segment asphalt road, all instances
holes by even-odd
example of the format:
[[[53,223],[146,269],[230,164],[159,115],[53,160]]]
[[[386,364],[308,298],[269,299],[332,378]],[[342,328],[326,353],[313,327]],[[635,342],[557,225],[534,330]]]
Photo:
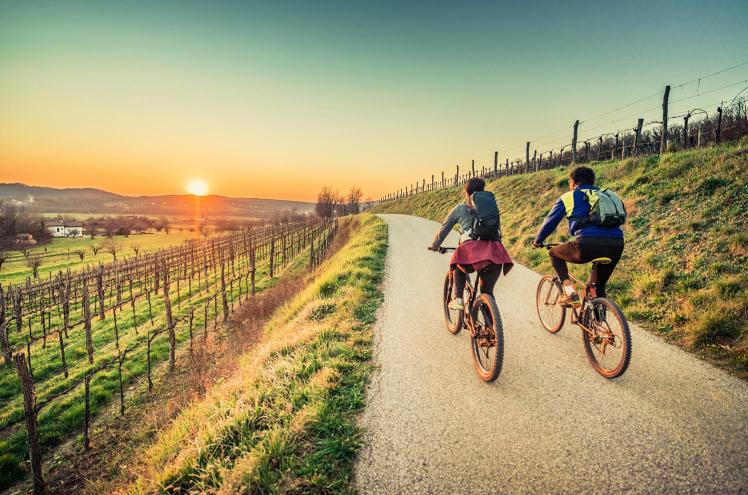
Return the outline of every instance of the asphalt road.
[[[450,257],[425,250],[438,224],[416,217],[384,214],[390,230],[385,299],[376,328],[376,371],[367,394],[367,406],[362,418],[366,444],[356,462],[355,484],[361,493],[493,494],[498,493],[748,493],[748,384],[633,326],[631,366],[623,377],[610,381],[599,376],[588,364],[578,328],[566,325],[556,336],[544,331],[538,321],[533,302],[539,275],[519,265],[496,285],[495,295],[504,323],[506,348],[503,372],[494,384],[481,383],[473,371],[467,331],[455,337],[446,331],[442,316],[441,290]],[[456,235],[444,244],[455,245]]]

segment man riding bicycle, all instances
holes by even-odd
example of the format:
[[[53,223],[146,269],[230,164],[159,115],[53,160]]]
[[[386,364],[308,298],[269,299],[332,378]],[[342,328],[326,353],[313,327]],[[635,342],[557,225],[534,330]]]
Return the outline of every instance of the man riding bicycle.
[[[590,275],[590,283],[594,284],[599,297],[605,297],[606,284],[621,257],[624,246],[624,236],[620,225],[606,226],[590,221],[591,198],[597,198],[601,190],[594,185],[595,179],[594,171],[590,167],[580,166],[571,171],[569,181],[569,190],[556,201],[539,230],[532,244],[534,248],[541,247],[544,240],[550,235],[564,218],[568,219],[570,234],[576,238],[572,241],[555,246],[550,249],[551,262],[563,286],[562,304],[574,305],[579,303],[579,297],[572,282],[569,277],[567,263],[584,264],[601,257],[608,257],[612,262],[605,264],[595,264]],[[622,215],[625,221],[625,209]]]
[[[428,249],[438,251],[442,243],[451,231],[455,224],[459,225],[461,234],[459,245],[453,254],[450,265],[454,278],[454,291],[453,298],[449,305],[450,309],[461,311],[464,307],[462,295],[465,288],[467,273],[479,272],[479,281],[481,293],[492,294],[496,283],[501,273],[507,274],[514,264],[501,241],[499,214],[492,192],[485,192],[485,180],[473,176],[464,185],[465,200],[453,208],[444,221]],[[489,214],[495,216],[495,224],[488,228],[488,233],[482,233],[481,219],[476,202],[484,203],[487,199]]]

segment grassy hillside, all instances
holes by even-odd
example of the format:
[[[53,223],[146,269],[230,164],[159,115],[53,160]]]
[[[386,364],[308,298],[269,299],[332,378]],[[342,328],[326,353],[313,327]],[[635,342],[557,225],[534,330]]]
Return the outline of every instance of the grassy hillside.
[[[387,237],[384,223],[368,214],[345,220],[339,230],[337,243],[344,243],[337,253],[320,267],[313,282],[268,323],[257,345],[243,357],[237,373],[211,390],[204,399],[183,410],[170,427],[165,429],[132,467],[132,473],[126,477],[135,480],[120,491],[132,493],[347,493],[351,491],[352,459],[361,442],[354,415],[363,406],[364,388],[369,374],[372,342],[371,325],[383,296],[379,287],[383,276]]]
[[[627,243],[623,258],[609,285],[609,294],[622,305],[627,315],[675,342],[724,363],[729,363],[745,376],[748,371],[748,138],[739,142],[711,148],[670,153],[662,157],[633,158],[592,164],[601,185],[617,190],[625,200],[630,218],[625,228]],[[490,181],[487,188],[496,194],[500,204],[504,241],[511,254],[521,262],[541,272],[551,272],[546,250],[531,250],[530,243],[552,204],[566,189],[569,167]],[[372,211],[411,214],[440,221],[462,197],[462,191],[452,188],[417,195],[376,206]],[[561,226],[549,242],[569,239],[566,226]]]

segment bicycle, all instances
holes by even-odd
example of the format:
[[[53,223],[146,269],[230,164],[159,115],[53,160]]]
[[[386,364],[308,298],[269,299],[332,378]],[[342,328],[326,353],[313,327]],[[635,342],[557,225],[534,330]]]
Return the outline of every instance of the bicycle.
[[[591,366],[602,376],[609,379],[621,376],[627,370],[631,356],[631,337],[628,322],[619,306],[609,299],[597,296],[595,285],[589,282],[584,283],[570,274],[577,286],[585,288],[579,291],[580,305],[566,305],[559,303],[563,290],[561,281],[555,276],[545,275],[539,282],[536,295],[536,304],[538,316],[542,325],[549,333],[556,334],[563,326],[566,319],[566,310],[570,309],[571,323],[581,327],[584,348]],[[593,266],[610,263],[612,259],[605,257],[592,260]],[[540,246],[550,249],[558,244],[541,244]]]
[[[500,374],[503,362],[504,345],[502,320],[494,297],[490,294],[483,294],[479,292],[479,286],[477,277],[475,287],[468,276],[463,297],[465,308],[470,308],[470,311],[449,309],[449,305],[453,295],[453,271],[449,270],[445,278],[444,287],[444,315],[447,328],[453,335],[458,335],[463,328],[469,329],[471,338],[471,346],[474,368],[480,379],[489,383],[495,381]],[[452,247],[441,247],[438,252],[442,254],[457,249]],[[481,276],[479,271],[476,276]]]

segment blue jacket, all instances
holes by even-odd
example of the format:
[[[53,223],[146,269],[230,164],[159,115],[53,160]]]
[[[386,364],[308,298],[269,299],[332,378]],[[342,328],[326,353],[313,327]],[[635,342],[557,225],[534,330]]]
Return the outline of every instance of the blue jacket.
[[[538,244],[542,243],[555,229],[565,216],[569,223],[569,233],[577,238],[592,237],[600,237],[623,238],[623,230],[619,227],[602,227],[582,221],[589,219],[589,203],[583,190],[591,189],[598,190],[597,186],[581,185],[562,195],[556,202],[546,217],[545,221],[538,231],[535,241]]]

